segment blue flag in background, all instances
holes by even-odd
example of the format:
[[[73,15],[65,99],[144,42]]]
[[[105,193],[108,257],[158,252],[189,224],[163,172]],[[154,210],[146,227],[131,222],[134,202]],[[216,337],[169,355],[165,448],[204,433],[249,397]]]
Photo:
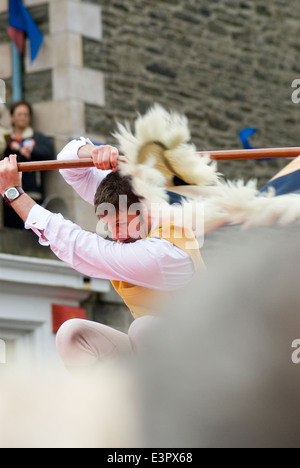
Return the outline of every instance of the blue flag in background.
[[[14,37],[14,33],[20,32],[26,33],[29,39],[30,43],[30,49],[31,61],[33,62],[36,58],[43,42],[43,36],[37,26],[33,19],[23,4],[21,0],[9,0],[9,27],[10,37],[15,41]]]
[[[246,128],[240,132],[239,135],[244,148],[247,149],[253,149],[253,148],[248,140],[257,130],[258,129],[252,128]]]

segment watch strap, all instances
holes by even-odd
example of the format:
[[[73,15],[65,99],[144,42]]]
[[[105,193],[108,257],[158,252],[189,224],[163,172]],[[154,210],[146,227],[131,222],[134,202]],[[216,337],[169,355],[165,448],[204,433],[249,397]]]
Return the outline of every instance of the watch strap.
[[[6,202],[10,205],[22,195],[25,193],[25,192],[22,187],[18,186],[14,186],[16,187],[12,187],[6,191],[5,195],[4,193],[4,198]],[[15,188],[19,194],[20,195],[13,200],[10,200],[7,196],[6,194],[11,188]]]

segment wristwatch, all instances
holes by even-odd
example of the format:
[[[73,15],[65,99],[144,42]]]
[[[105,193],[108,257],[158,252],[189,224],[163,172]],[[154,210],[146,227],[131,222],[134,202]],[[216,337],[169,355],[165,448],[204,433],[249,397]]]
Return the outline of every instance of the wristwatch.
[[[16,200],[22,195],[25,193],[22,187],[11,187],[5,192],[4,197],[5,201],[9,204],[10,204]]]

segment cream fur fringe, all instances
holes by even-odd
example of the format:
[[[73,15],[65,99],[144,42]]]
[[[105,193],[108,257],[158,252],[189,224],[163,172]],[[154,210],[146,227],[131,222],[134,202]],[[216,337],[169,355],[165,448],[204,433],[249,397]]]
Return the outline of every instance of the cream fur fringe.
[[[128,124],[124,126],[119,123],[115,135],[121,150],[129,162],[120,166],[122,175],[133,175],[133,184],[135,192],[144,198],[144,202],[155,216],[159,216],[160,221],[175,219],[177,224],[192,226],[197,235],[204,234],[224,224],[238,224],[245,228],[272,224],[287,225],[294,222],[300,218],[300,196],[292,194],[275,197],[274,191],[262,196],[257,189],[254,179],[245,184],[242,180],[232,182],[224,182],[217,171],[216,163],[211,163],[209,156],[202,158],[197,154],[194,146],[188,143],[190,139],[190,134],[186,117],[175,113],[169,113],[160,106],[156,105],[144,116],[139,116],[135,124],[135,134],[132,133]],[[184,203],[180,206],[169,206],[168,199],[165,175],[155,167],[155,158],[150,155],[144,164],[138,164],[139,151],[147,144],[153,142],[159,142],[167,148],[163,155],[181,177],[189,184],[199,186],[200,196]],[[205,232],[199,233],[199,216],[203,216],[204,220],[202,225]]]

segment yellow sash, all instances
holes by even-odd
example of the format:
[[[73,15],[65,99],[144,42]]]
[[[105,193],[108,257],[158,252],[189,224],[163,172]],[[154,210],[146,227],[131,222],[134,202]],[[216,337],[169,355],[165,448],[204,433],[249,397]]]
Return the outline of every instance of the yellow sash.
[[[112,281],[113,286],[117,292],[122,298],[135,319],[145,315],[157,315],[167,306],[171,299],[171,293],[152,289],[130,284],[122,281]],[[205,268],[205,266],[200,253],[198,243],[192,232],[177,226],[168,224],[158,227],[157,229],[150,233],[148,237],[158,237],[166,240],[188,253],[191,257],[194,263],[195,269]]]

